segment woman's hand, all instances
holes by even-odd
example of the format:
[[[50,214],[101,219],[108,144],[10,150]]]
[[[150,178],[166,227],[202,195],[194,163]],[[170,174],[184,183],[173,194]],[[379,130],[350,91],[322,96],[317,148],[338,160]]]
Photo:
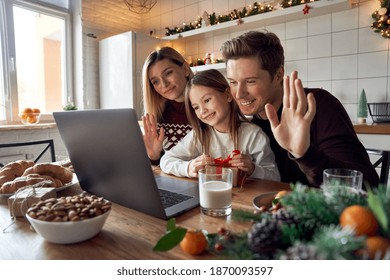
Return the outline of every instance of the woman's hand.
[[[247,173],[248,177],[249,176],[254,172],[255,166],[250,156],[245,154],[235,154],[229,162],[230,165],[231,163],[231,166],[236,167],[241,170]]]
[[[208,155],[203,154],[203,155],[200,156],[190,161],[190,163],[188,167],[188,173],[190,178],[194,178],[198,177],[198,171],[204,168],[205,168],[206,165],[213,164],[214,160]]]
[[[308,149],[310,145],[310,126],[316,112],[316,104],[314,96],[310,93],[306,96],[301,80],[297,76],[297,72],[293,71],[290,77],[284,77],[283,109],[280,123],[279,121],[275,109],[270,103],[265,106],[267,117],[270,122],[273,133],[276,140],[282,148],[286,150],[296,158],[302,157]]]
[[[164,133],[164,129],[162,128],[161,127],[158,134],[157,123],[156,118],[152,115],[146,114],[146,115],[142,117],[144,133],[143,138],[146,149],[148,156],[151,160],[157,160],[160,158],[161,152],[163,148]]]

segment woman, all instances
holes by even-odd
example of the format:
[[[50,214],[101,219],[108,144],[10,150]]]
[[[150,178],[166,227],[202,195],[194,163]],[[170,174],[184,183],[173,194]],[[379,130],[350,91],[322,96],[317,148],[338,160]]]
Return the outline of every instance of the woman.
[[[165,150],[169,150],[188,133],[191,129],[186,116],[184,100],[184,93],[187,81],[193,76],[193,72],[181,54],[171,47],[164,47],[160,49],[152,52],[147,58],[144,64],[142,73],[143,87],[143,101],[145,114],[142,119],[144,128],[144,140],[147,152],[152,164],[157,165]]]

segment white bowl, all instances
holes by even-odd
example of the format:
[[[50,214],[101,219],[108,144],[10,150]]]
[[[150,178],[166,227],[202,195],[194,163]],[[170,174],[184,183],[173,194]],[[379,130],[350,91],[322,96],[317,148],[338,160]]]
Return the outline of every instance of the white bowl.
[[[19,118],[22,124],[29,125],[37,124],[39,123],[41,114],[39,113],[20,113],[19,116]]]
[[[52,222],[44,221],[32,218],[27,214],[26,215],[27,219],[31,224],[36,232],[40,235],[46,240],[53,243],[62,244],[69,244],[81,242],[89,239],[93,237],[98,234],[101,230],[105,222],[111,211],[110,210],[99,216],[78,221],[70,222]]]

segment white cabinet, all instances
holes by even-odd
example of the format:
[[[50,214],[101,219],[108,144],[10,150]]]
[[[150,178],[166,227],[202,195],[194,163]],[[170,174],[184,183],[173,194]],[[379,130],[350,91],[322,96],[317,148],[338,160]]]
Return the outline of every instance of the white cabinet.
[[[359,134],[361,133],[357,134],[357,135],[359,139],[366,148],[376,149],[383,150],[390,150],[390,135],[388,134]],[[379,157],[374,155],[370,155],[370,159],[373,163],[378,160]],[[390,193],[390,178],[389,176],[388,192]],[[377,168],[378,176],[380,173],[380,168]]]
[[[390,135],[382,134],[357,134],[357,135],[359,139],[366,148],[378,149],[383,150],[390,150]]]

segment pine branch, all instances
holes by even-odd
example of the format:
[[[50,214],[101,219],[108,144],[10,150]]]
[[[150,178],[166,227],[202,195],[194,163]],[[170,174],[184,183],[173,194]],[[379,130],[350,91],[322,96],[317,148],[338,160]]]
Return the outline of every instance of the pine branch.
[[[329,226],[324,226],[314,235],[312,244],[316,247],[318,251],[324,259],[334,260],[339,259],[356,259],[355,254],[356,250],[364,248],[365,244],[365,237],[356,237],[353,230],[349,228],[342,228],[338,225],[333,225]]]
[[[315,228],[321,225],[338,224],[338,213],[334,209],[330,209],[324,194],[318,189],[303,187],[305,186],[296,185],[294,191],[285,196],[280,199],[282,205],[287,208],[301,221],[307,224],[307,226]]]
[[[232,218],[234,221],[245,222],[253,222],[260,221],[262,220],[264,215],[260,213],[256,213],[241,209],[235,209],[237,210],[233,210],[231,216],[232,214]]]

